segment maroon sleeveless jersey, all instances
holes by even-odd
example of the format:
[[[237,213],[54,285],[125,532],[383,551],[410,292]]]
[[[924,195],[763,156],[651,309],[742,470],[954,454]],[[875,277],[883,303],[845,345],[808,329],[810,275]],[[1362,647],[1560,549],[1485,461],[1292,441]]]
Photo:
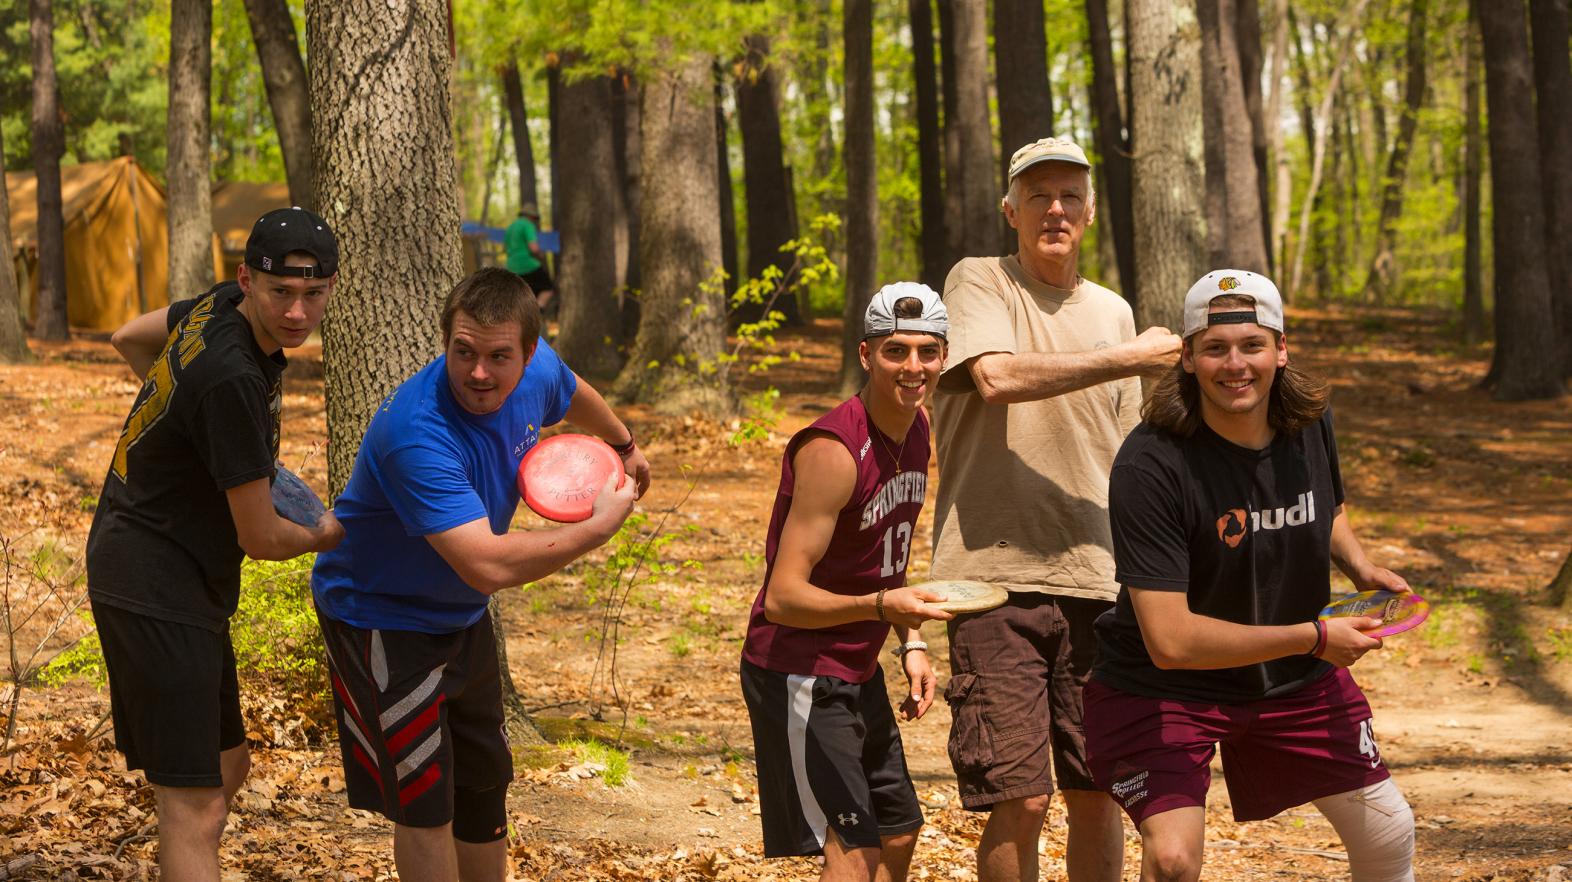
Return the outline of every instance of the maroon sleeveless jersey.
[[[839,514],[830,543],[810,575],[810,583],[822,589],[843,595],[861,595],[904,586],[913,533],[925,497],[930,446],[927,414],[919,410],[903,442],[884,436],[871,422],[861,399],[855,395],[794,436],[787,446],[767,537],[765,581],[753,605],[743,652],[744,660],[765,669],[789,674],[833,676],[854,683],[866,682],[875,672],[878,655],[891,626],[885,622],[869,621],[815,629],[789,627],[769,622],[764,611],[765,597],[794,488],[793,456],[813,432],[833,434],[849,451],[857,464],[857,481],[850,499]]]

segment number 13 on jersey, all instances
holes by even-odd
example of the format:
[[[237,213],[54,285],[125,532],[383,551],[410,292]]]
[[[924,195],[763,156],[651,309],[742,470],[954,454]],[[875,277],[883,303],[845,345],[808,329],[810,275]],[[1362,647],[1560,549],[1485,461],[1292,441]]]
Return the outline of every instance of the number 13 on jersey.
[[[882,541],[883,561],[880,573],[881,578],[905,572],[909,555],[912,526],[909,522],[902,522],[885,530]],[[899,544],[898,557],[895,553],[894,545]]]

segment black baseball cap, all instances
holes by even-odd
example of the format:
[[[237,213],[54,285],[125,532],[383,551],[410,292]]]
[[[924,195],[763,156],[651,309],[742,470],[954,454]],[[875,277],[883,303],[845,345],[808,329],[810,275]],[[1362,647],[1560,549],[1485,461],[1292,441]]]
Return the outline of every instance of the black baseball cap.
[[[338,248],[335,234],[324,219],[310,210],[296,206],[270,211],[257,220],[248,239],[245,254],[245,264],[253,269],[280,276],[323,278],[334,276],[337,272]],[[316,266],[286,266],[284,257],[291,252],[306,252],[317,259]]]

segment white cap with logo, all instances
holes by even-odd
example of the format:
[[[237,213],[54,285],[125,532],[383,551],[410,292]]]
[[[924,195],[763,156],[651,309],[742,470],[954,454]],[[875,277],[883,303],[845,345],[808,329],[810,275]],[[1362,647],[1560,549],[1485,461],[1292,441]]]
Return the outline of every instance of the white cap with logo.
[[[915,282],[897,282],[885,286],[873,295],[865,313],[863,339],[888,335],[901,331],[928,333],[947,339],[948,327],[947,310],[940,296],[926,285]],[[897,317],[895,310],[896,303],[903,298],[912,298],[920,301],[921,309],[917,318]]]
[[[1253,323],[1280,333],[1284,332],[1284,311],[1280,293],[1276,285],[1267,277],[1250,271],[1223,269],[1210,272],[1197,281],[1187,293],[1184,304],[1182,337],[1186,339],[1214,324],[1237,323]],[[1209,312],[1212,299],[1227,295],[1246,295],[1254,299],[1254,308],[1216,313]]]

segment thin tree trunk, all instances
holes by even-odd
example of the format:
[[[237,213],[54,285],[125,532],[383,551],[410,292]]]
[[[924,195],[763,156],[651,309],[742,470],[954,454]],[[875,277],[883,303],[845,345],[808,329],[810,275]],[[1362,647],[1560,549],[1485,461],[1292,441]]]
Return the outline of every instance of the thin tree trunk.
[[[998,189],[1001,194],[1008,185],[1008,163],[1013,152],[1022,146],[1053,134],[1053,109],[1048,77],[1047,43],[1044,26],[1044,8],[1041,0],[993,0],[993,37],[995,57],[995,77],[1000,128],[1001,160]],[[995,222],[1000,231],[1001,252],[1008,253],[1015,251],[1016,233],[998,213]]]
[[[1253,155],[1255,160],[1263,247],[1269,272],[1275,272],[1275,257],[1271,247],[1273,235],[1270,193],[1271,169],[1269,164],[1268,139],[1261,87],[1263,68],[1260,13],[1257,0],[1236,0],[1236,38],[1241,70],[1245,104],[1251,123]]]
[[[625,295],[628,290],[637,290],[640,286],[639,250],[640,246],[640,85],[631,72],[623,71],[612,78],[612,88],[616,101],[613,108],[613,130],[626,231],[625,252],[620,262],[622,266],[618,279],[619,289],[623,292],[624,338],[631,339],[637,330],[637,298]],[[632,322],[626,321],[631,314]]]
[[[743,40],[747,50],[736,80],[737,121],[743,145],[747,230],[747,273],[750,278],[761,278],[771,265],[784,272],[793,262],[780,248],[796,236],[794,200],[784,161],[775,67],[770,55],[771,45],[767,35],[753,34]],[[795,297],[781,297],[774,307],[785,315],[787,324],[802,324]],[[762,304],[742,304],[734,320],[757,321],[764,313]]]
[[[1548,587],[1549,597],[1552,604],[1565,610],[1572,611],[1572,552],[1569,552],[1560,569]]]
[[[559,146],[559,120],[560,94],[562,87],[562,68],[560,57],[553,53],[549,56],[546,70],[548,102],[548,138],[549,162],[548,179],[550,190],[551,213],[554,227],[557,200],[562,192],[559,166],[561,158],[561,152]]]
[[[168,115],[167,207],[170,299],[175,300],[197,297],[214,284],[211,201],[210,108],[212,2],[208,0],[172,0],[171,10]]]
[[[1275,176],[1269,222],[1268,255],[1272,262],[1274,274],[1280,272],[1286,265],[1285,249],[1287,226],[1291,210],[1292,180],[1290,160],[1284,145],[1284,131],[1281,120],[1288,52],[1289,17],[1287,0],[1273,0],[1272,60],[1268,82],[1270,89],[1267,95],[1264,119],[1267,138],[1267,155]]]
[[[1248,105],[1246,100],[1237,35],[1238,11],[1234,0],[1198,0],[1197,9],[1206,63],[1201,65],[1204,97],[1206,192],[1208,211],[1208,250],[1213,266],[1228,266],[1266,274],[1269,266],[1261,216],[1260,185]]]
[[[25,329],[21,314],[20,292],[15,272],[10,223],[8,189],[0,185],[0,363],[23,363],[32,361],[33,356],[27,345]],[[0,132],[0,178],[5,166],[3,132]]]
[[[1287,6],[1289,28],[1293,38],[1293,66],[1296,86],[1294,92],[1299,112],[1300,124],[1308,154],[1313,154],[1316,143],[1326,144],[1325,135],[1319,135],[1313,105],[1313,91],[1310,79],[1310,60],[1304,45],[1303,33],[1292,6]],[[1293,241],[1293,261],[1288,260],[1287,220],[1283,224],[1284,242],[1284,266],[1279,283],[1285,302],[1300,293],[1293,285],[1289,267],[1294,267],[1295,273],[1303,262],[1302,254],[1306,252],[1314,254],[1316,267],[1324,266],[1326,250],[1323,231],[1319,225],[1308,231],[1311,237],[1308,242],[1303,234]],[[1322,197],[1319,192],[1306,201],[1312,212],[1320,209]],[[1291,206],[1286,209],[1290,217],[1292,212]]]
[[[1183,295],[1201,273],[1207,237],[1198,194],[1204,192],[1203,145],[1201,126],[1200,40],[1193,7],[1158,0],[1132,0],[1127,6],[1128,50],[1131,56],[1132,163],[1137,326],[1180,327]]]
[[[845,92],[845,143],[843,158],[847,182],[846,240],[847,244],[845,299],[840,390],[842,395],[854,394],[865,378],[858,355],[864,312],[877,284],[878,258],[877,238],[878,210],[875,147],[873,61],[873,0],[844,0]]]
[[[717,188],[721,226],[723,267],[726,274],[724,289],[728,297],[726,305],[729,313],[730,302],[729,297],[739,283],[739,261],[734,189],[730,168],[729,145],[729,126],[724,106],[723,74],[717,61],[713,71],[713,109],[716,144],[716,160]]]
[[[1495,273],[1495,359],[1491,371],[1494,398],[1505,401],[1558,397],[1563,391],[1561,366],[1545,354],[1557,351],[1551,312],[1550,278],[1546,257],[1545,219],[1538,128],[1533,105],[1534,86],[1522,0],[1475,0],[1482,34],[1489,127]]]
[[[935,0],[938,17],[940,57],[940,94],[941,102],[944,238],[946,253],[943,261],[945,275],[964,254],[962,240],[962,189],[958,184],[963,179],[961,133],[957,119],[960,114],[956,72],[957,40],[955,18],[956,0]]]
[[[535,163],[532,144],[528,128],[528,118],[521,75],[516,61],[511,60],[501,68],[501,76],[510,127],[514,146],[519,182],[519,206],[538,202]]]
[[[1131,209],[1131,156],[1118,94],[1106,0],[1085,0],[1091,54],[1093,119],[1104,187],[1097,197],[1097,223],[1106,231],[1110,231],[1116,254],[1119,284],[1125,297],[1135,303],[1138,291],[1135,272],[1133,215]]]
[[[612,377],[622,367],[618,345],[622,335],[616,273],[617,226],[614,219],[623,212],[622,187],[615,154],[613,115],[621,109],[612,92],[612,78],[593,75],[563,84],[559,91],[560,175],[572,183],[557,196],[554,213],[561,240],[557,286],[559,293],[559,333],[553,344],[561,357],[579,373],[594,377]]]
[[[63,204],[60,163],[63,152],[63,128],[53,50],[53,12],[51,0],[30,0],[29,5],[32,68],[32,149],[37,191],[37,310],[34,316],[33,335],[41,340],[58,341],[69,339],[68,305],[65,269]]]
[[[697,54],[675,70],[650,76],[642,82],[641,123],[641,228],[661,235],[641,237],[640,260],[643,283],[641,319],[633,350],[618,379],[616,391],[622,399],[653,403],[666,412],[685,413],[693,408],[712,413],[729,412],[734,404],[717,371],[705,373],[700,366],[715,363],[725,343],[725,301],[723,287],[713,282],[722,262],[712,58]]]
[[[1485,338],[1485,321],[1481,254],[1482,248],[1482,215],[1481,192],[1483,142],[1480,106],[1481,70],[1480,43],[1474,4],[1470,2],[1465,37],[1466,49],[1464,92],[1465,108],[1463,205],[1465,240],[1464,264],[1463,336],[1466,343],[1474,344]]]
[[[1548,258],[1556,336],[1561,351],[1563,376],[1572,377],[1572,62],[1569,58],[1569,12],[1567,0],[1530,0],[1534,66],[1546,214],[1546,251]]]
[[[949,266],[946,262],[943,173],[935,52],[935,39],[932,0],[908,0],[913,55],[919,164],[922,281],[936,291],[941,291]]]
[[[989,113],[988,29],[986,0],[951,0],[954,9],[956,105],[954,124],[958,154],[954,167],[959,176],[945,183],[959,194],[958,213],[952,219],[958,228],[959,257],[992,255],[1000,253],[997,222],[1002,191],[998,186]]]
[[[245,0],[245,5],[282,154],[292,204],[315,210],[315,174],[312,153],[311,110],[309,100],[307,75],[300,51],[294,21],[286,0]]]
[[[1396,241],[1396,224],[1401,214],[1408,161],[1426,88],[1426,31],[1429,0],[1411,0],[1406,49],[1407,73],[1403,109],[1399,120],[1397,137],[1392,146],[1387,164],[1374,254],[1364,286],[1365,298],[1370,301],[1384,302],[1396,284],[1398,272],[1395,253]]]

